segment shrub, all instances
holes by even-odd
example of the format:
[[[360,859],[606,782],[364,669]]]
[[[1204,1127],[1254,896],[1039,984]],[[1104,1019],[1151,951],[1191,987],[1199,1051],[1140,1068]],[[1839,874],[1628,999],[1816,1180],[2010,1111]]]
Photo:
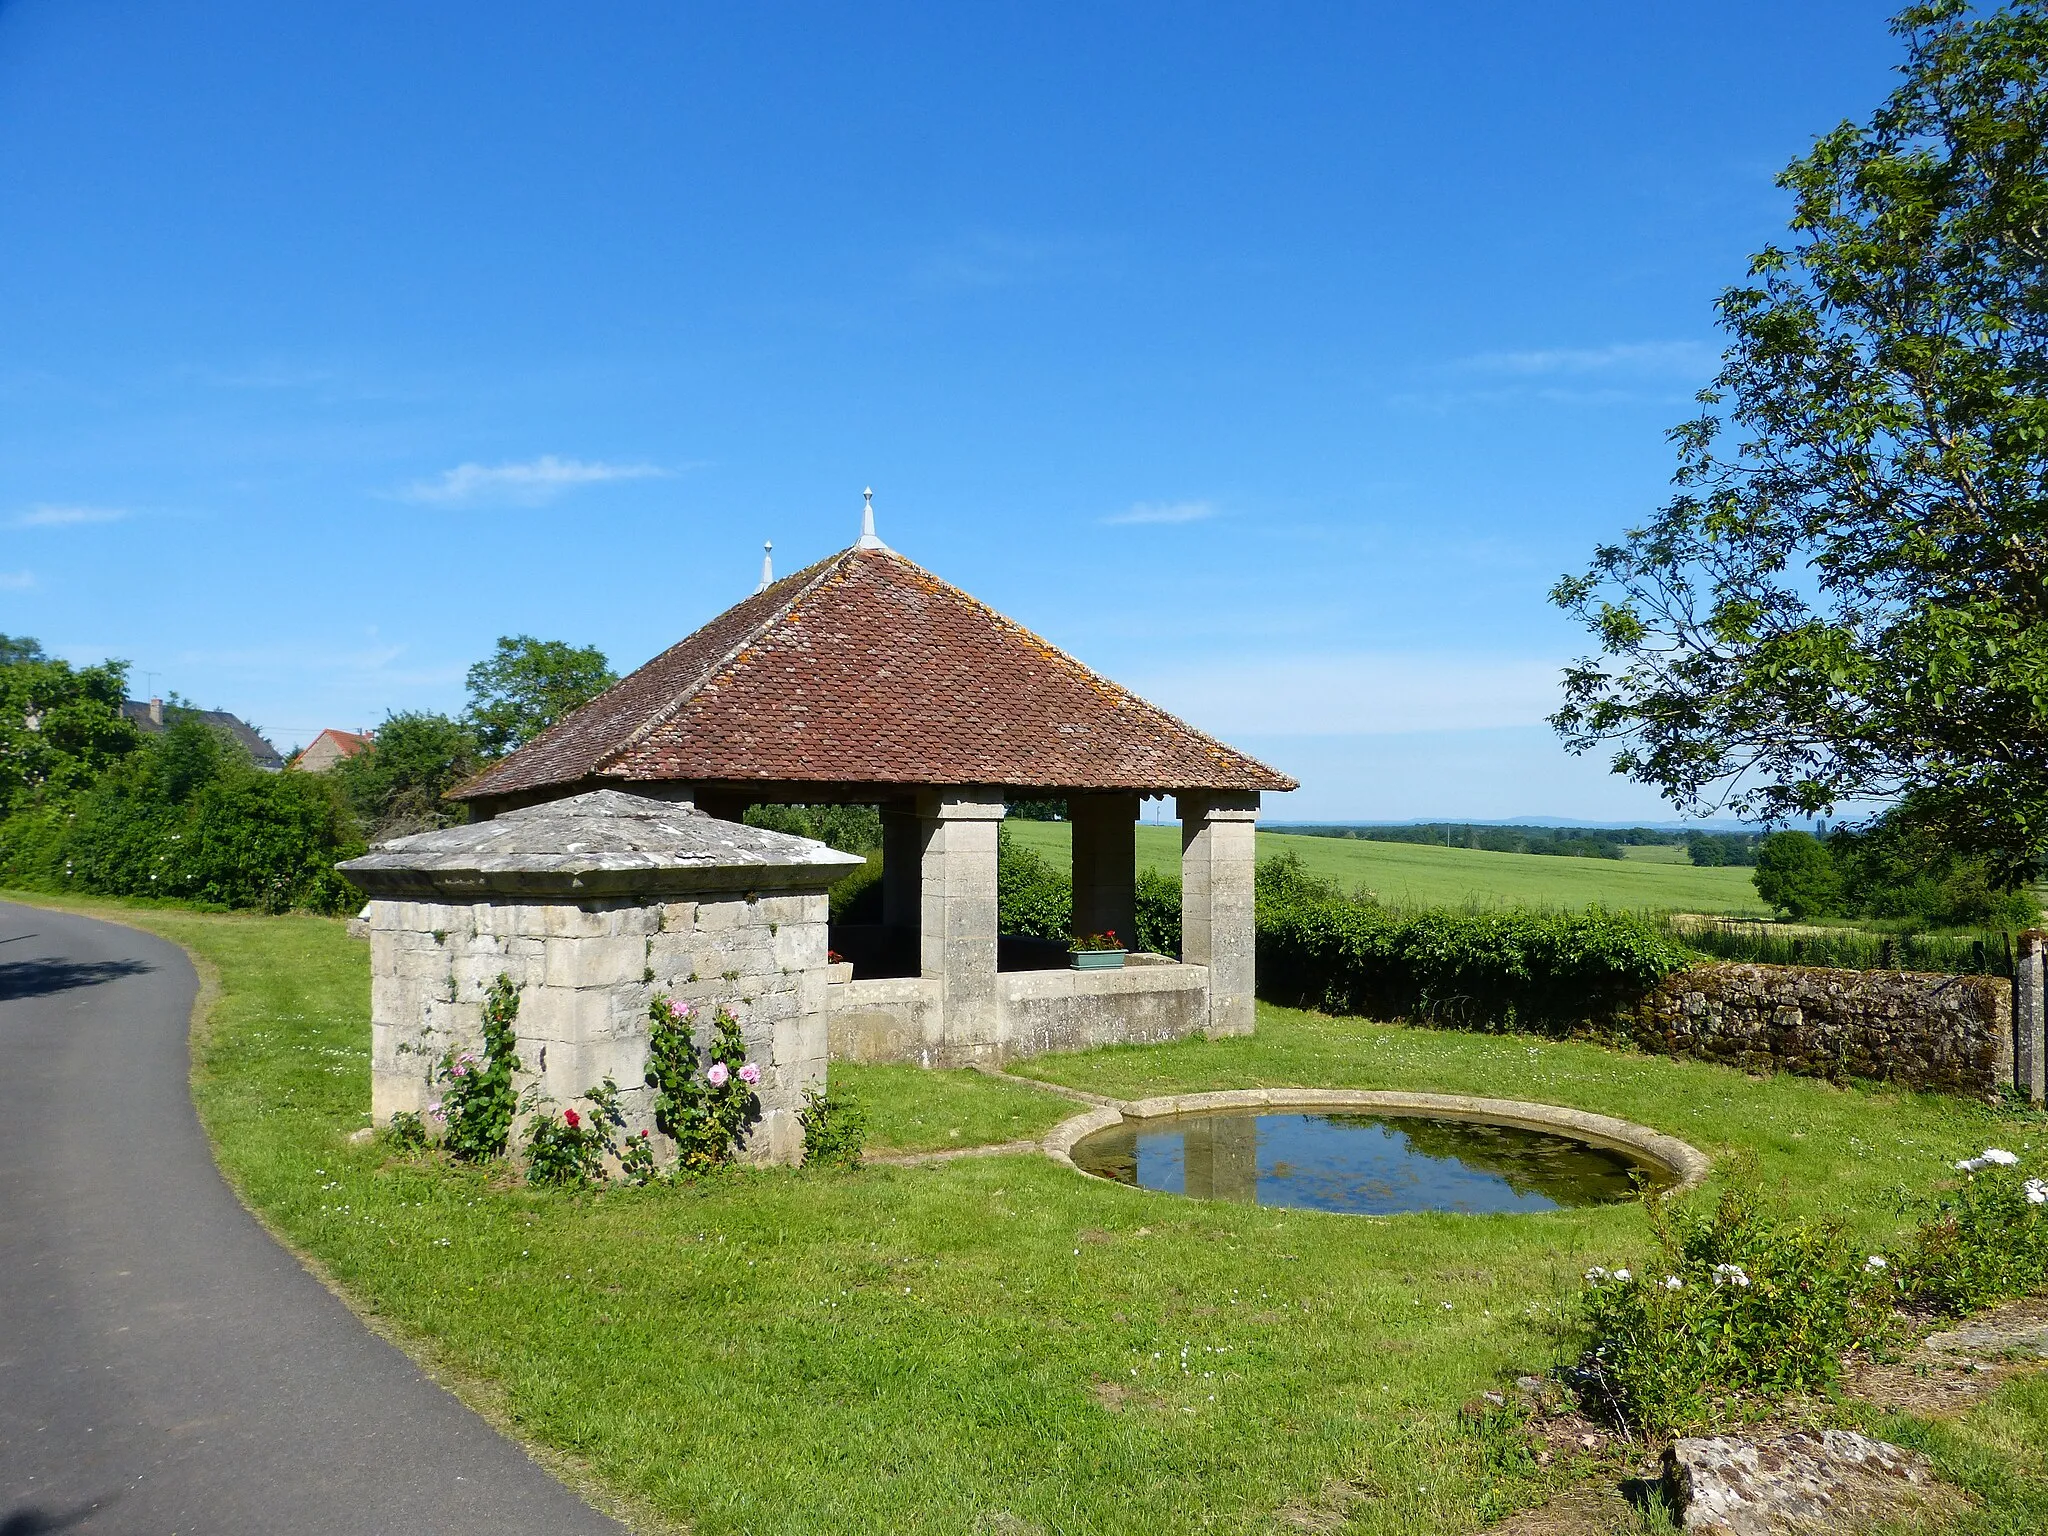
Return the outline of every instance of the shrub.
[[[425,1121],[420,1114],[409,1111],[400,1111],[393,1114],[384,1132],[386,1142],[396,1150],[407,1152],[422,1150],[429,1145],[430,1135]]]
[[[570,1106],[559,1117],[543,1109],[529,1120],[526,1138],[527,1174],[530,1183],[548,1186],[579,1186],[606,1182],[606,1156],[621,1156],[623,1149],[614,1146],[611,1132],[624,1126],[616,1083],[609,1077],[584,1095],[591,1109],[585,1114]]]
[[[1067,942],[1072,920],[1072,878],[1036,852],[1015,843],[1006,827],[998,827],[998,931],[1002,934]]]
[[[1989,1149],[1959,1166],[1966,1177],[1956,1190],[1936,1197],[1932,1213],[1923,1220],[1899,1266],[1901,1287],[1915,1303],[1933,1310],[1957,1315],[2002,1299],[2048,1290],[2048,1177],[2048,1164],[2029,1173],[2014,1155]]]
[[[864,855],[883,846],[880,808],[875,805],[839,805],[765,804],[749,807],[741,816],[745,824],[818,840],[844,852]]]
[[[2048,1289],[2048,1178],[2007,1151],[1990,1149],[1957,1165],[1966,1176],[1960,1186],[1937,1197],[1899,1256],[1852,1248],[1838,1222],[1786,1220],[1742,1188],[1725,1193],[1711,1215],[1697,1216],[1650,1207],[1659,1260],[1643,1274],[1598,1268],[1588,1271],[1578,1307],[1591,1341],[1570,1378],[1587,1409],[1654,1434],[1700,1426],[1797,1394],[1822,1392],[1834,1382],[1845,1352],[1886,1350],[1904,1331],[1900,1304],[1949,1315]]]
[[[722,1006],[713,1014],[714,1035],[701,1070],[692,1025],[695,1010],[688,1004],[676,1005],[666,996],[657,996],[649,1007],[652,1020],[647,1081],[657,1092],[654,1112],[657,1128],[677,1142],[679,1170],[690,1172],[708,1171],[729,1161],[761,1108],[753,1090],[760,1070],[746,1059],[744,1037],[736,1018]]]
[[[1145,869],[1137,873],[1135,897],[1135,939],[1138,950],[1176,958],[1180,957],[1182,938],[1182,885],[1178,878]]]
[[[1845,1350],[1880,1347],[1896,1333],[1887,1270],[1850,1247],[1843,1229],[1834,1221],[1794,1221],[1767,1209],[1755,1194],[1738,1188],[1725,1193],[1709,1215],[1695,1216],[1651,1204],[1658,1259],[1643,1272],[1589,1270],[1579,1304],[1593,1341],[1572,1377],[1587,1408],[1635,1430],[1662,1433],[1709,1424],[1793,1394],[1822,1392],[1836,1379]]]
[[[445,1087],[442,1097],[429,1111],[445,1125],[441,1145],[458,1161],[481,1162],[504,1156],[518,1105],[512,1078],[522,1067],[516,1052],[515,1024],[519,1005],[517,990],[508,976],[501,974],[488,991],[483,1008],[484,1055],[452,1050],[443,1058],[438,1074]]]
[[[1259,991],[1268,1000],[1340,1013],[1423,1018],[1461,1027],[1544,1032],[1592,1025],[1603,1029],[1655,982],[1688,963],[1690,955],[1677,941],[1640,917],[1597,909],[1567,913],[1422,911],[1407,913],[1337,896],[1294,873],[1276,869],[1270,883],[1283,894],[1261,904],[1257,928]]]
[[[806,1090],[799,1117],[804,1133],[804,1165],[855,1169],[861,1165],[866,1135],[866,1114],[856,1099],[846,1094]]]
[[[64,809],[52,807],[0,823],[0,862],[8,876],[34,886],[112,895],[167,897],[276,912],[297,908],[336,913],[360,905],[361,895],[332,866],[363,847],[336,785],[323,776],[261,773],[235,744],[199,722],[185,720],[111,765]]]

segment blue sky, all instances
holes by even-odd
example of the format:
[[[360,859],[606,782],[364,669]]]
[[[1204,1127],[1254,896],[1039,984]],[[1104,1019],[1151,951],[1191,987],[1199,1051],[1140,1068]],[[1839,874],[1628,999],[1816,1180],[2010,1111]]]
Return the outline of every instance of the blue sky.
[[[1818,133],[1877,104],[1897,56],[1883,5],[822,6],[253,4],[0,0],[0,627],[78,661],[125,657],[145,684],[246,715],[284,747],[403,708],[459,708],[465,667],[513,631],[595,643],[626,670],[754,588],[765,538],[784,572],[852,542],[867,484],[889,543],[1127,684],[1304,780],[1278,817],[1668,817],[1656,798],[1562,752],[1541,722],[1581,635],[1544,602],[1550,582],[1662,499],[1673,460],[1663,435],[1713,368],[1712,298],[1784,224],[1774,174]]]

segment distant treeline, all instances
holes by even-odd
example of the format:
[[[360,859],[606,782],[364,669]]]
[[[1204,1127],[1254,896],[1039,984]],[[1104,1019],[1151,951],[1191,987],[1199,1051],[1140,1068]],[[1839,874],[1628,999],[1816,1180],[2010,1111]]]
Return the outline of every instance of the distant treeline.
[[[1273,828],[1290,834],[1403,843],[1498,852],[1619,859],[1628,846],[1686,846],[1692,864],[1700,866],[1754,866],[1757,837],[1746,833],[1680,832],[1647,828],[1605,828],[1425,823],[1409,825],[1326,825]]]

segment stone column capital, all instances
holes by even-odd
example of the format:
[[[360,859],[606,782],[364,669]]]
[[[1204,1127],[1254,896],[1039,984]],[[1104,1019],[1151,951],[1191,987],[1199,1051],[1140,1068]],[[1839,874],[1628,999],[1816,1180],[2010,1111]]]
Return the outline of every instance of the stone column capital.
[[[1184,822],[1256,821],[1259,813],[1260,795],[1257,791],[1203,791],[1183,791],[1176,796],[1177,816]]]
[[[917,797],[917,814],[923,818],[947,821],[985,820],[990,821],[1002,820],[1006,813],[1006,797],[1000,789],[984,786],[951,786],[920,790]]]

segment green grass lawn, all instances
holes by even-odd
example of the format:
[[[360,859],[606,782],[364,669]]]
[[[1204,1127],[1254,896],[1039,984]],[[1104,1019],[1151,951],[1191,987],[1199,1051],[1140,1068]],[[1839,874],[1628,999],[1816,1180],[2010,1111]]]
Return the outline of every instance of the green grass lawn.
[[[1645,1214],[1633,1205],[1524,1216],[1367,1219],[1199,1203],[1088,1180],[1033,1153],[838,1174],[740,1172],[686,1186],[567,1195],[345,1142],[368,1106],[367,953],[336,921],[127,910],[118,914],[186,945],[216,971],[223,989],[195,1052],[194,1094],[227,1175],[254,1208],[367,1312],[499,1421],[573,1465],[645,1525],[681,1522],[700,1532],[1123,1533],[1271,1531],[1462,1532],[1541,1498],[1588,1468],[1535,1462],[1460,1429],[1458,1406],[1515,1373],[1554,1364],[1560,1304],[1585,1264],[1627,1262],[1645,1251]],[[1893,1191],[1921,1187],[1988,1141],[2039,1140],[2048,1130],[1960,1100],[1775,1078],[1522,1037],[1455,1034],[1262,1008],[1256,1037],[1040,1059],[1026,1068],[1043,1079],[1123,1094],[1261,1083],[1430,1088],[1543,1099],[1626,1116],[1688,1138],[1730,1167],[1744,1162],[1795,1207],[1836,1211],[1875,1241],[1900,1226]],[[1947,1428],[1906,1425],[1986,1499],[1969,1531],[2030,1532],[2048,1512],[2048,1391],[2036,1380]],[[885,1140],[899,1146],[964,1145],[1032,1133],[1069,1112],[1047,1094],[970,1074],[834,1070],[864,1097]]]
[[[1610,907],[1770,916],[1770,909],[1758,900],[1747,868],[1714,868],[1636,858],[1614,860],[1480,851],[1261,831],[1257,838],[1261,858],[1292,851],[1313,874],[1336,880],[1348,890],[1363,886],[1391,905],[1505,904],[1573,908],[1599,903]],[[1006,823],[1015,841],[1068,868],[1071,860],[1070,824],[1017,820]],[[1137,827],[1137,855],[1141,866],[1177,875],[1180,858],[1178,825]]]

